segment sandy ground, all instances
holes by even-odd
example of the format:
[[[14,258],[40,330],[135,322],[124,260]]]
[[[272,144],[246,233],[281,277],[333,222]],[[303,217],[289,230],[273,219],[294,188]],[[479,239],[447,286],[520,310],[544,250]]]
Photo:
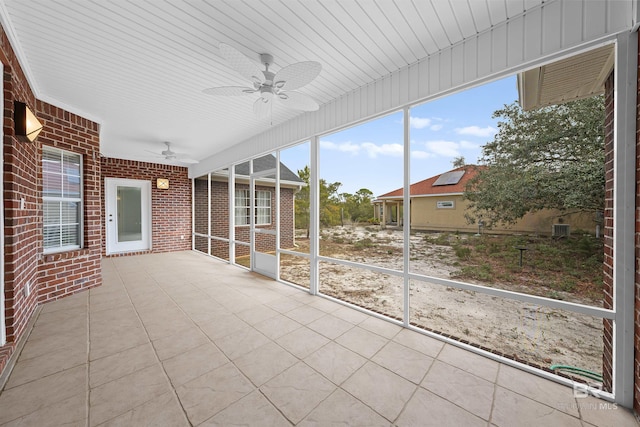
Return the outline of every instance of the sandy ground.
[[[556,364],[570,365],[602,373],[603,333],[602,320],[563,310],[552,309],[536,305],[441,285],[422,280],[410,282],[410,321],[423,327],[501,352],[508,356],[546,367]],[[352,267],[322,262],[320,266],[321,292],[393,317],[402,319],[402,278]],[[396,230],[379,230],[373,227],[353,227],[347,226],[323,230],[323,240],[350,244],[351,250],[344,250],[345,245],[330,245],[327,250],[320,249],[323,255],[402,271],[403,232]],[[456,257],[451,247],[427,243],[421,233],[411,236],[410,272],[449,280],[457,268]],[[304,258],[284,256],[281,263],[281,278],[296,283],[309,285],[309,262]],[[305,239],[297,241],[302,252],[307,250]],[[500,288],[509,289],[509,284],[500,284]]]

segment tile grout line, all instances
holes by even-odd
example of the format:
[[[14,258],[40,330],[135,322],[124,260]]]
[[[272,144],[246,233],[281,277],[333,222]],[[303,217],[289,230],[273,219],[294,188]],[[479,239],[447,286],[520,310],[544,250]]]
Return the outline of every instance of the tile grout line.
[[[186,421],[189,426],[193,426],[187,415],[186,411],[182,403],[177,394],[176,389],[166,371],[163,364],[160,360],[159,357],[147,330],[143,322],[133,301],[118,269],[116,268],[117,273],[121,281],[128,300],[145,332],[149,344],[153,350],[154,355],[165,377],[173,395],[179,404]],[[153,277],[145,271],[145,274],[149,276],[153,281],[156,287],[158,288],[168,296]],[[131,409],[131,410],[141,406],[154,399],[151,399]],[[174,304],[175,304],[175,300],[171,299]],[[119,414],[116,416],[123,415],[124,414]]]

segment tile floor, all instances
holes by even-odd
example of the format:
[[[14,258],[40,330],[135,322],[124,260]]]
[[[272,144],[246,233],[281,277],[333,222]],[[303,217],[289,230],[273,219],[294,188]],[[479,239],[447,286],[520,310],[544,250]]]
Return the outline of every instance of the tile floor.
[[[597,399],[573,399],[571,389],[340,305],[193,252],[103,259],[104,286],[44,306],[0,397],[0,425],[6,426],[194,426],[233,425],[286,426],[291,425],[432,426],[530,426],[550,425],[573,426],[639,426],[631,412]]]

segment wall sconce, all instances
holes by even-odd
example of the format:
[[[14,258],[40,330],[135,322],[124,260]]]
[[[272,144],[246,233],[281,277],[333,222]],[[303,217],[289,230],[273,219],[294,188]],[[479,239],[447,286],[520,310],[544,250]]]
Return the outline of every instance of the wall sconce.
[[[169,181],[168,179],[158,178],[157,181],[157,188],[160,189],[168,189],[169,187]]]
[[[15,100],[14,105],[14,128],[16,137],[33,143],[43,128],[43,126],[39,121],[32,111],[28,108],[26,104]]]

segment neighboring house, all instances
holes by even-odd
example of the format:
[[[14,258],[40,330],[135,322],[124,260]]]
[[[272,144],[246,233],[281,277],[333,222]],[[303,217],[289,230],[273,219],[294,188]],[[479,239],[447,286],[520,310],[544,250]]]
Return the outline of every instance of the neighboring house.
[[[211,174],[211,199],[212,213],[218,211],[225,214],[212,216],[210,235],[217,237],[211,240],[211,255],[224,259],[229,259],[229,219],[227,215],[229,199],[228,181],[230,176],[226,170]],[[249,255],[250,229],[250,179],[249,161],[235,166],[235,207],[235,242],[245,242],[235,245],[235,256]],[[285,248],[293,248],[295,241],[295,210],[294,195],[305,183],[284,164],[280,162],[280,247]],[[256,228],[276,231],[276,210],[271,208],[276,205],[275,176],[256,180],[255,191],[255,220]],[[195,232],[201,235],[209,234],[207,212],[208,188],[207,177],[203,176],[195,180]],[[275,234],[256,234],[256,250],[263,252],[275,252]],[[272,154],[253,160],[253,173],[259,173],[276,168],[276,159]],[[208,238],[200,236],[196,237],[195,249],[208,253]]]
[[[466,184],[477,174],[480,166],[466,165],[410,185],[411,210],[410,214],[411,222],[410,227],[415,230],[461,232],[479,232],[478,224],[469,224],[465,216],[469,203],[463,196]],[[558,210],[545,210],[528,214],[511,226],[498,224],[491,228],[491,233],[510,233],[565,234],[569,230],[593,230],[596,224],[593,215],[583,213],[579,214],[564,215]],[[374,217],[384,225],[402,225],[403,211],[403,189],[400,188],[377,197],[374,201]]]

